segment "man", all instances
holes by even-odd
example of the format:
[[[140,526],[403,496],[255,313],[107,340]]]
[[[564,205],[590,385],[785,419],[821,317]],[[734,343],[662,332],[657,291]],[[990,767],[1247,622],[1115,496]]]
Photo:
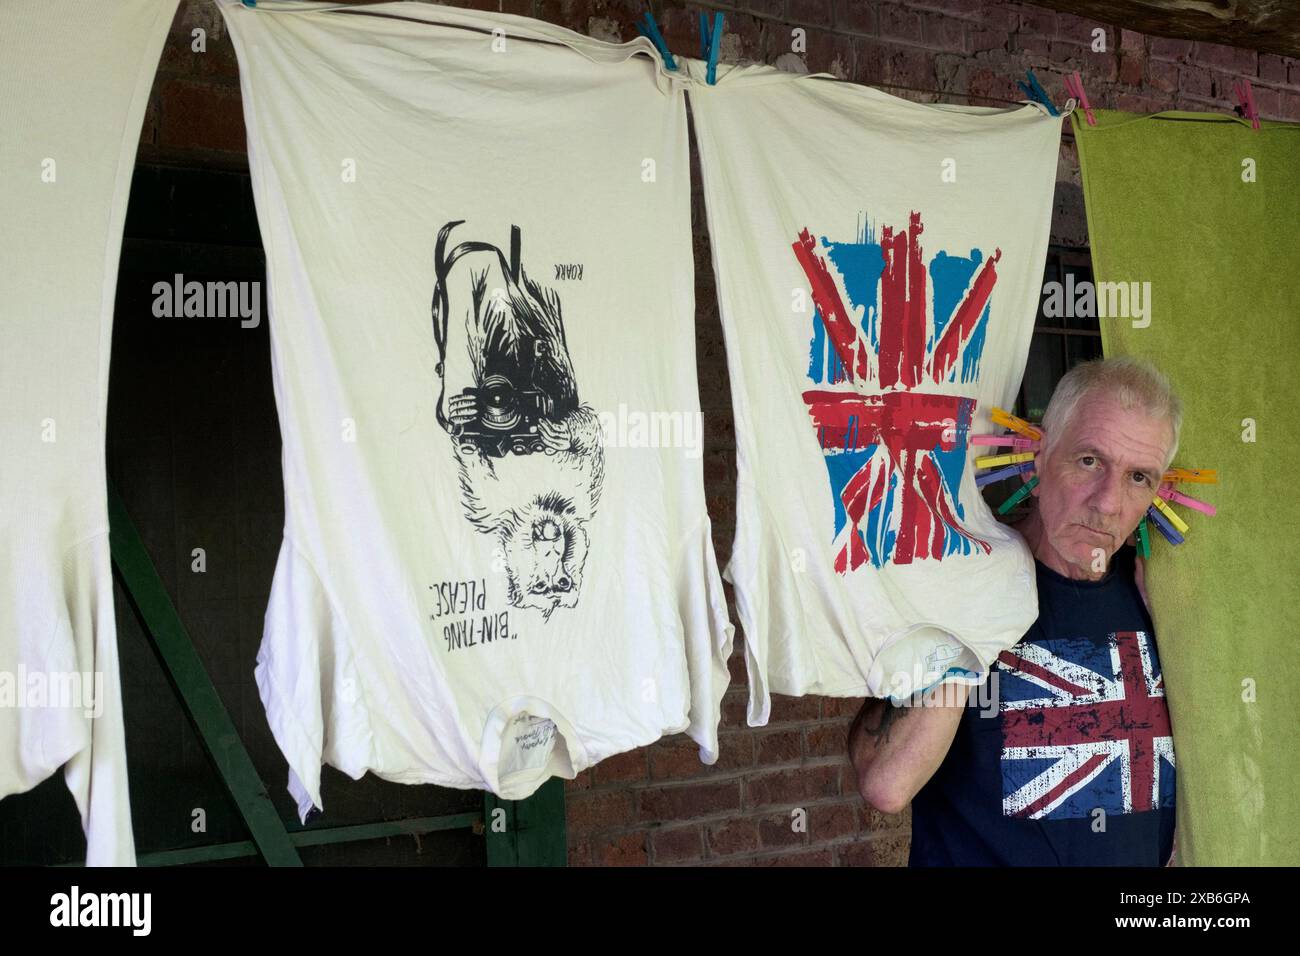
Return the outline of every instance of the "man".
[[[1172,736],[1151,618],[1145,605],[1141,562],[1125,543],[1137,528],[1177,450],[1183,408],[1164,377],[1145,361],[1121,358],[1079,364],[1062,378],[1043,417],[1044,445],[1038,456],[1031,514],[1016,526],[1035,556],[1040,617],[1015,647],[1000,655],[979,687],[947,684],[931,690],[909,707],[868,699],[849,732],[849,749],[864,799],[883,812],[895,813],[912,804],[911,865],[1100,865],[1161,866],[1171,859],[1175,816]]]

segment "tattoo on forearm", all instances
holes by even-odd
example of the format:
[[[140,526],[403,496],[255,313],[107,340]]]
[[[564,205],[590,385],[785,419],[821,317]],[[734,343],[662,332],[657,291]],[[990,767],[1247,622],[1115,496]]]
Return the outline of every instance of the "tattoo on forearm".
[[[890,738],[890,732],[896,723],[905,717],[911,708],[907,706],[897,706],[886,700],[882,708],[880,717],[874,726],[864,726],[864,729],[869,736],[875,738],[877,747],[882,742],[888,742]]]

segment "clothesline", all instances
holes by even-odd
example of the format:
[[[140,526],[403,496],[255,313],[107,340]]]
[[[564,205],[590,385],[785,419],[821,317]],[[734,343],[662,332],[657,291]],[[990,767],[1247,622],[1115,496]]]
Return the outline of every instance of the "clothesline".
[[[491,31],[480,28],[425,19],[371,12],[355,8],[340,8],[325,12],[399,20],[436,25],[491,35]],[[1024,101],[1000,97],[935,90],[898,84],[880,83],[861,84],[884,89],[895,89],[941,96],[947,96],[970,99],[978,99],[1013,105]],[[543,43],[551,45],[565,45],[556,41],[535,37],[519,36],[514,38],[522,41]],[[822,79],[833,79],[838,82],[855,82],[834,77],[816,77]]]

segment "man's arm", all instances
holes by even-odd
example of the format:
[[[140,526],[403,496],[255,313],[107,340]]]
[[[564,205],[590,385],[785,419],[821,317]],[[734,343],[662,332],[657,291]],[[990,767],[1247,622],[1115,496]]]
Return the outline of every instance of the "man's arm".
[[[953,740],[970,692],[970,685],[943,684],[923,695],[920,705],[894,706],[888,700],[871,698],[865,701],[850,729],[848,739],[849,756],[857,775],[859,792],[868,803],[885,813],[900,813],[940,766]]]

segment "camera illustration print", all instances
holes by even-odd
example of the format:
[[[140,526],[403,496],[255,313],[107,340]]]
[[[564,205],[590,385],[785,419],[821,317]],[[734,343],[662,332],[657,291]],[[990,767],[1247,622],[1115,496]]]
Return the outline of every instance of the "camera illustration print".
[[[807,376],[812,386],[802,394],[822,452],[834,501],[834,567],[842,575],[866,565],[907,564],[923,559],[941,561],[950,554],[989,554],[990,545],[964,528],[964,509],[958,498],[975,398],[939,392],[940,385],[978,381],[1000,248],[988,256],[978,248],[963,256],[940,251],[926,261],[921,244],[922,216],[913,210],[904,229],[886,224],[879,233],[865,224],[854,241],[836,241],[802,230],[792,248],[807,280],[814,309]]]
[[[589,546],[587,528],[599,501],[605,467],[600,421],[591,407],[582,403],[568,348],[559,296],[528,277],[520,261],[521,229],[512,225],[509,255],[490,242],[471,240],[447,248],[451,231],[465,220],[448,221],[439,232],[434,253],[436,278],[432,306],[440,385],[436,414],[456,458],[464,515],[476,530],[495,539],[504,558],[509,605],[540,611],[546,621],[557,607],[573,608],[578,603]],[[452,321],[463,323],[465,347],[448,353],[448,332]],[[449,371],[457,361],[465,363],[458,378],[473,383],[448,396]]]

